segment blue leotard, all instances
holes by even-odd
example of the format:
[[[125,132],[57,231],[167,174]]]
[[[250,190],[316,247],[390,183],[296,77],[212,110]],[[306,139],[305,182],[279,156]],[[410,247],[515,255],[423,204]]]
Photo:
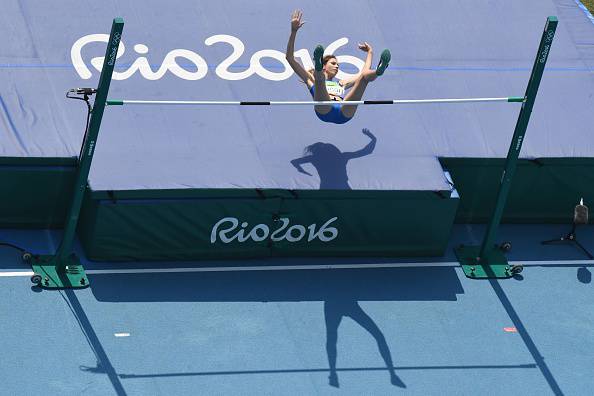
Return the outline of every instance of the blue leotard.
[[[338,124],[343,124],[351,120],[351,118],[344,116],[341,110],[342,106],[338,103],[332,105],[332,109],[327,114],[321,114],[316,111],[316,114],[321,121],[328,122]],[[309,89],[310,92],[313,98],[315,90],[313,84]]]

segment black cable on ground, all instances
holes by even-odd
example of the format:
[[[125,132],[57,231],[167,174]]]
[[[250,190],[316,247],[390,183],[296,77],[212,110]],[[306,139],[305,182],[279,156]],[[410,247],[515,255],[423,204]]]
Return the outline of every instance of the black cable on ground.
[[[19,252],[24,253],[26,252],[26,250],[20,247],[13,244],[4,242],[0,242],[0,246],[4,246],[12,248],[19,251]]]

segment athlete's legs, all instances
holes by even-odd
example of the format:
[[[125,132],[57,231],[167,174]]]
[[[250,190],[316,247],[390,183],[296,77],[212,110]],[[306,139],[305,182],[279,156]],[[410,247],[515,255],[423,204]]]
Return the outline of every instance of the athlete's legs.
[[[314,101],[329,101],[331,100],[326,88],[326,83],[325,85],[326,77],[323,71],[323,56],[324,50],[322,46],[318,45],[314,50],[314,61],[315,65],[314,76]],[[317,113],[322,115],[327,114],[332,110],[332,106],[328,105],[316,105],[314,108]]]
[[[389,50],[384,50],[380,57],[380,61],[376,70],[367,69],[362,71],[353,87],[345,97],[344,101],[358,101],[362,99],[365,90],[368,83],[375,80],[378,76],[382,75],[388,66],[391,56]],[[345,117],[352,118],[357,110],[357,105],[347,105],[342,107],[342,112]]]
[[[357,101],[362,99],[364,93],[367,86],[368,82],[375,80],[377,77],[375,70],[364,70],[358,78],[353,86],[346,96],[344,97],[344,101]],[[341,110],[344,116],[349,118],[353,117],[357,109],[357,105],[343,105]]]
[[[326,77],[323,71],[314,71],[314,101],[330,101],[331,99],[327,91],[326,86]],[[314,108],[317,113],[321,114],[325,114],[329,113],[332,109],[332,105],[316,105]]]

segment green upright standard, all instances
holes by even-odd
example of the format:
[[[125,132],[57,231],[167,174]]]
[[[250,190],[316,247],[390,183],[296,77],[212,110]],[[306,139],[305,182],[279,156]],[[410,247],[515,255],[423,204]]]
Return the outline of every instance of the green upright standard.
[[[506,160],[505,167],[501,179],[496,205],[485,236],[481,246],[461,246],[455,249],[456,255],[467,277],[474,278],[509,278],[516,272],[521,271],[522,266],[510,266],[502,252],[511,246],[498,245],[494,243],[514,174],[524,138],[539,86],[546,64],[558,22],[556,17],[550,15],[547,20],[525,94],[525,99],[520,112]]]
[[[88,286],[89,282],[79,259],[72,251],[72,247],[84,195],[87,188],[87,182],[90,169],[111,80],[124,23],[123,18],[115,18],[113,22],[94,103],[88,128],[82,147],[78,165],[75,189],[65,225],[65,229],[62,241],[55,255],[41,255],[27,256],[31,263],[34,274],[31,280],[46,289],[71,288],[80,288]]]

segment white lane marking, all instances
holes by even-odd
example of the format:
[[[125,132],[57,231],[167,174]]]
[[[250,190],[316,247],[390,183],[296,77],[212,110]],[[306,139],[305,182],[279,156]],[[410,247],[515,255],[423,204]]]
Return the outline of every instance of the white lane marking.
[[[392,268],[448,267],[457,267],[461,265],[456,261],[454,262],[382,263],[350,264],[300,265],[274,266],[244,266],[222,267],[152,268],[126,269],[109,269],[85,270],[88,275],[119,274],[163,273],[218,272],[258,271],[299,270],[319,270],[342,269],[369,269]],[[535,266],[558,265],[590,265],[594,264],[594,260],[566,260],[532,261],[527,260],[523,261],[509,261],[510,266],[520,264],[526,267]],[[4,272],[0,271],[0,277],[18,277],[33,276],[33,271],[10,271]]]
[[[130,333],[114,333],[114,336],[117,337],[129,337],[130,335]]]
[[[0,272],[0,277],[10,277],[27,276],[31,276],[35,273],[32,271],[13,271],[9,272]]]

